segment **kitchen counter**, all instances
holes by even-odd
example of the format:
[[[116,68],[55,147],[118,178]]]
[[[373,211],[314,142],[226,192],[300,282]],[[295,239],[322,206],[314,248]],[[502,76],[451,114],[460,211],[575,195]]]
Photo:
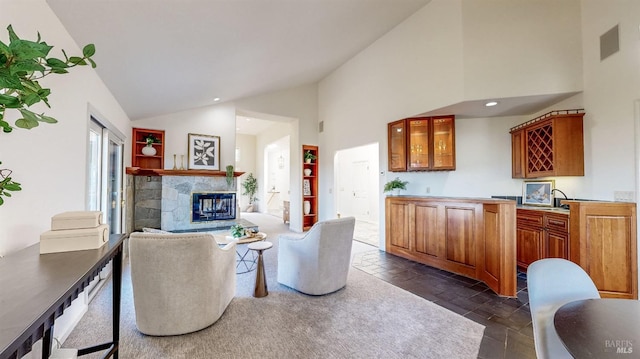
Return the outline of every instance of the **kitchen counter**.
[[[419,196],[388,196],[385,201],[386,221],[386,252],[444,270],[482,281],[497,294],[513,298],[516,294],[516,219],[516,202],[512,200],[490,198],[466,198]]]

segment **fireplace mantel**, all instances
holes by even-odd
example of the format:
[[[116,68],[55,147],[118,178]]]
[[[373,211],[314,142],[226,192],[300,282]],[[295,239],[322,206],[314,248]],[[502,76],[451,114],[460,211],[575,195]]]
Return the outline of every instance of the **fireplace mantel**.
[[[145,169],[137,167],[126,167],[126,174],[141,176],[197,176],[220,177],[226,177],[226,171],[202,170],[179,170],[157,169]],[[234,177],[239,177],[246,172],[234,172]]]

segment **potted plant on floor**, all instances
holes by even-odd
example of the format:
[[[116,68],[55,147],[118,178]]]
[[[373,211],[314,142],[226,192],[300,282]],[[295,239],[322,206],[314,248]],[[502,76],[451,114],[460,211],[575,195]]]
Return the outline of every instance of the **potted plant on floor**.
[[[258,180],[250,172],[246,179],[242,182],[242,186],[244,190],[243,195],[247,195],[249,198],[249,204],[246,210],[248,212],[253,212],[255,208],[254,207],[255,202],[259,200],[256,195],[258,188]]]
[[[29,129],[38,127],[40,122],[52,124],[58,122],[55,118],[31,111],[27,108],[40,102],[50,107],[48,100],[51,90],[42,87],[38,81],[51,74],[67,74],[69,69],[76,66],[91,65],[94,69],[97,65],[91,58],[95,53],[95,46],[91,44],[84,46],[82,57],[76,56],[67,57],[66,51],[62,50],[64,60],[48,56],[53,47],[42,41],[39,33],[36,41],[23,40],[17,36],[10,24],[7,28],[9,35],[9,45],[5,44],[0,40],[0,127],[4,133],[11,133],[14,128],[7,120],[6,111],[11,109],[17,110],[20,114],[14,124],[16,128]],[[12,180],[10,176],[12,170],[2,169],[0,179],[0,206],[4,203],[3,197],[9,197],[12,195],[7,191],[17,191],[21,190],[20,184]]]

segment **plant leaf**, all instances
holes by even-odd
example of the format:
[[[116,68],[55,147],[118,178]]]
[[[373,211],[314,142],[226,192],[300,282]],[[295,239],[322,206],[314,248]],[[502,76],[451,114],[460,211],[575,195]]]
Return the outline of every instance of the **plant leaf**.
[[[4,133],[8,133],[12,132],[13,128],[11,127],[9,123],[3,120],[0,120],[0,128],[1,126]]]
[[[47,60],[46,58],[47,65],[48,65],[53,68],[66,68],[70,66],[65,62],[59,59],[55,58],[48,58]]]
[[[55,118],[41,114],[40,117],[40,121],[43,122],[53,124],[58,122]]]
[[[87,44],[83,49],[83,55],[88,58],[94,55],[95,53],[95,45],[93,44]]]
[[[75,65],[85,65],[87,64],[84,59],[76,56],[73,56],[69,58],[69,62]]]
[[[97,66],[95,62],[90,58],[87,58],[87,61],[90,63],[92,68],[96,68]]]
[[[3,201],[2,197],[0,197],[0,206],[4,203],[4,199]]]
[[[21,107],[19,99],[17,97],[1,94],[0,95],[0,105],[4,105],[8,108],[17,108]]]
[[[29,129],[34,128],[38,126],[38,122],[36,121],[34,122],[24,118],[22,118],[15,121],[15,123],[16,127],[25,129]]]

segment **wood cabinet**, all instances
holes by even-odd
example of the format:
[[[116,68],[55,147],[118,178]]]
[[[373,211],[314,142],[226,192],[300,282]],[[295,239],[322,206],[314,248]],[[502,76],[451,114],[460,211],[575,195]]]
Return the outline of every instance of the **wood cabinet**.
[[[311,228],[318,220],[317,214],[318,204],[318,163],[319,153],[318,146],[304,145],[302,146],[303,170],[302,187],[303,191],[302,202],[303,216],[303,230],[305,231]],[[315,158],[310,160],[304,160],[306,152],[310,152]]]
[[[549,176],[584,176],[583,110],[563,110],[561,111],[553,111],[511,129],[512,143],[512,178],[535,178]]]
[[[498,294],[506,296],[515,296],[516,290],[515,216],[515,205],[513,201],[486,199],[464,199],[429,197],[401,197],[386,197],[386,251],[392,254],[482,281]]]
[[[612,298],[638,299],[637,279],[637,243],[636,220],[636,204],[619,202],[579,201],[562,201],[570,206],[571,226],[569,254],[570,260],[578,264],[588,273],[598,289],[602,297]]]
[[[569,237],[569,217],[568,213],[549,212],[544,210],[537,210],[517,209],[517,227],[516,231],[517,251],[517,264],[523,271],[532,263],[537,260],[545,258],[559,258],[568,259]]]
[[[388,165],[389,171],[401,172],[410,171],[455,170],[455,116],[442,116],[440,117],[426,117],[410,118],[397,121],[388,124]]]
[[[164,139],[165,131],[152,129],[132,128],[132,167],[138,167],[142,169],[164,169]],[[146,139],[149,135],[154,136],[159,142],[154,143],[151,145],[155,150],[155,155],[145,155],[142,151],[147,145]]]

